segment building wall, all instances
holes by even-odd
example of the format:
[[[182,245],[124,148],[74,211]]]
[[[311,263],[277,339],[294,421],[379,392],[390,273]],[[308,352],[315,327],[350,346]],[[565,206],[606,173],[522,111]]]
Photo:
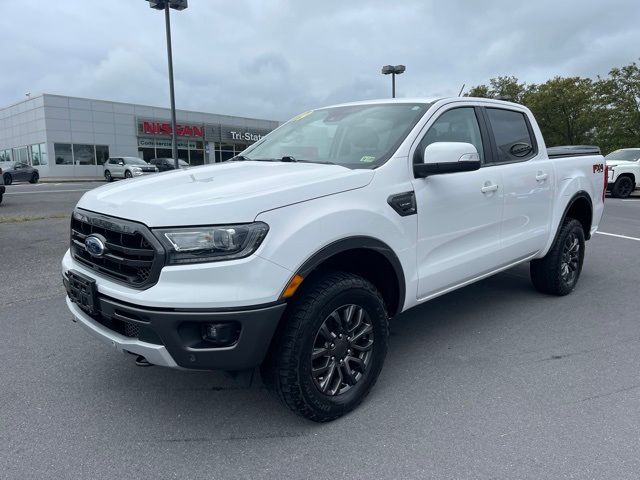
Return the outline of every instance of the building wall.
[[[43,94],[0,110],[0,153],[4,149],[13,149],[34,144],[46,143],[48,165],[37,165],[42,177],[92,177],[103,176],[103,166],[98,164],[84,165],[76,158],[82,158],[80,154],[90,145],[108,146],[110,156],[138,156],[138,120],[142,118],[166,122],[170,120],[170,109],[156,107],[47,94]],[[177,110],[177,123],[222,124],[244,130],[273,130],[280,122],[197,112]],[[55,144],[71,145],[71,149],[77,148],[79,154],[71,157],[56,155]],[[204,163],[212,163],[212,159],[207,158]]]

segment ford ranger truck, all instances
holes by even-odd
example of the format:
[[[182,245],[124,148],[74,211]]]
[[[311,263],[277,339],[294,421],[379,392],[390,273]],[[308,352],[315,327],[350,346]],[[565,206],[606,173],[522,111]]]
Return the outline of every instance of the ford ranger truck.
[[[61,261],[68,306],[76,322],[118,351],[139,355],[140,361],[172,368],[248,372],[260,367],[264,383],[292,410],[313,421],[330,421],[354,409],[374,386],[387,354],[388,320],[415,306],[527,261],[535,289],[548,295],[567,295],[577,286],[585,254],[585,243],[595,232],[603,212],[606,182],[602,155],[548,155],[540,130],[529,109],[517,104],[478,98],[378,100],[321,108],[298,115],[227,162],[149,176],[108,185],[87,192],[79,201],[71,219],[70,248]]]

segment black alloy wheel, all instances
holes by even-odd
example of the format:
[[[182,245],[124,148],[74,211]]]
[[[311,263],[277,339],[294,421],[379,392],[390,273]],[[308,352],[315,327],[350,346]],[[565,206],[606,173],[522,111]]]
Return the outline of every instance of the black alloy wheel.
[[[261,368],[264,384],[274,392],[285,405],[296,413],[313,421],[324,422],[334,420],[356,408],[365,398],[375,383],[382,368],[388,345],[388,317],[384,300],[378,290],[369,280],[350,272],[328,271],[318,273],[306,279],[288,306],[281,324],[274,335],[270,350]]]
[[[39,179],[39,175],[38,172],[33,172],[33,173],[29,182],[33,184],[37,183]]]
[[[324,321],[317,332],[311,357],[312,368],[311,370],[314,383],[322,393],[331,396],[340,395],[346,392],[362,378],[369,364],[374,341],[373,327],[369,316],[361,306],[351,304],[340,307],[332,312]]]
[[[563,246],[561,265],[561,274],[563,282],[568,285],[573,284],[578,273],[580,261],[580,241],[576,232],[572,232],[567,236]]]
[[[6,185],[11,185],[13,180],[11,174],[7,173],[5,173],[3,177],[5,186]]]
[[[618,198],[626,198],[630,196],[633,191],[635,187],[634,182],[630,177],[626,176],[621,176],[615,182],[611,192],[613,197]]]

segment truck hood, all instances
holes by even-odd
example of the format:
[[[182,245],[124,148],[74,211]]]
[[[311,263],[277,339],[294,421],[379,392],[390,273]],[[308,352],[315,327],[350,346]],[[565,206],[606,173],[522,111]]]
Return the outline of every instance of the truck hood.
[[[606,165],[609,166],[634,166],[639,165],[637,161],[632,161],[616,160],[612,159],[610,160],[606,160]]]
[[[353,170],[337,165],[302,163],[242,161],[221,163],[177,171],[171,171],[109,184],[87,192],[79,201],[78,207],[96,212],[141,222],[151,227],[223,224],[252,222],[259,213],[303,201],[363,187],[369,183],[375,174],[372,170]]]

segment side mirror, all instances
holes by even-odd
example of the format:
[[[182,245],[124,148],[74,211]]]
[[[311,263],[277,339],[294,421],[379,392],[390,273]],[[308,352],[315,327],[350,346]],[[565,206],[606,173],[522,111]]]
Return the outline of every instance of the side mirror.
[[[469,143],[459,142],[436,142],[427,146],[423,153],[423,163],[419,164],[414,164],[414,175],[418,178],[425,178],[432,175],[472,171],[478,170],[481,166],[480,158],[475,146]]]
[[[124,161],[120,161],[119,160],[118,165],[123,166],[125,165],[125,162]]]

